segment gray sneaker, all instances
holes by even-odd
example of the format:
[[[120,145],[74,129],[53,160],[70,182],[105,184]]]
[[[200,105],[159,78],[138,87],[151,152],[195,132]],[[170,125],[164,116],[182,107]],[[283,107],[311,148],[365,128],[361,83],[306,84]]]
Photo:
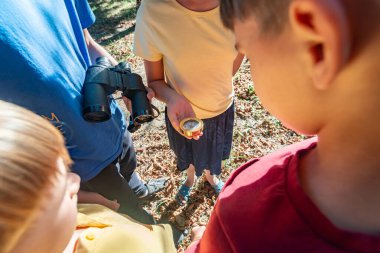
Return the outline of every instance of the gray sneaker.
[[[139,196],[139,199],[140,203],[143,203],[148,201],[154,197],[156,193],[160,192],[161,191],[165,188],[167,183],[169,179],[169,177],[161,177],[163,178],[159,178],[150,180],[146,183],[145,182],[146,189],[144,193]]]

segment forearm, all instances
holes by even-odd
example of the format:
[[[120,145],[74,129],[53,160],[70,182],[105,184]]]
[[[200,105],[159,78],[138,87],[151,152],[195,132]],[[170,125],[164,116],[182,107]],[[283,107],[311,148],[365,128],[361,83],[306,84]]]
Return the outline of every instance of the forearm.
[[[98,204],[105,206],[111,209],[116,210],[118,209],[120,205],[115,201],[109,200],[97,193],[93,192],[89,192],[80,190],[78,193],[78,203]]]
[[[167,104],[170,103],[170,100],[179,95],[178,94],[176,91],[166,84],[164,80],[154,80],[156,81],[152,81],[148,82],[148,86],[155,91],[155,98]]]
[[[156,62],[152,62],[145,60],[144,59],[144,64],[146,72],[147,82],[149,87],[154,90],[157,99],[167,104],[171,101],[171,99],[178,97],[178,93],[169,86],[165,81],[164,73],[164,69],[162,60]]]
[[[108,58],[113,66],[118,64],[118,63],[114,57],[110,54],[101,46],[95,42],[96,43],[91,43],[88,48],[92,64],[93,63],[95,63],[97,58],[100,57],[104,56]]]
[[[95,63],[97,58],[102,56],[107,57],[110,61],[112,65],[117,65],[118,63],[114,57],[103,47],[96,42],[91,36],[87,29],[85,29],[83,30],[87,46],[90,58],[92,63]]]

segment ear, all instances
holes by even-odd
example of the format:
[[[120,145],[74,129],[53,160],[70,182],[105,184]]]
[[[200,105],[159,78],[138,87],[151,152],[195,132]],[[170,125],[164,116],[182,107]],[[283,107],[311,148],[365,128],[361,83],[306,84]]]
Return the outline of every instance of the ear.
[[[316,88],[322,90],[327,89],[347,62],[351,53],[351,39],[348,18],[346,15],[344,7],[340,0],[293,0],[289,9],[290,24],[294,31],[298,40],[305,49],[305,53],[310,64],[311,74]]]

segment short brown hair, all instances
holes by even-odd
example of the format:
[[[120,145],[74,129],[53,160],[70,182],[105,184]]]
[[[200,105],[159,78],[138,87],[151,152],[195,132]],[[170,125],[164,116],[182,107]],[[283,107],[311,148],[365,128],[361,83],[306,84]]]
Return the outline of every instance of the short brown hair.
[[[46,190],[51,183],[58,172],[57,162],[58,158],[62,158],[66,166],[70,166],[71,160],[65,147],[63,137],[57,129],[45,119],[21,107],[0,100],[0,210],[0,252],[8,252],[12,250],[25,232],[40,209],[41,202],[46,195]]]
[[[221,18],[224,25],[229,29],[233,30],[234,20],[240,20],[242,21],[249,17],[249,15],[255,15],[260,23],[262,31],[279,31],[283,26],[286,22],[288,18],[288,10],[289,4],[292,0],[221,0],[220,6]]]

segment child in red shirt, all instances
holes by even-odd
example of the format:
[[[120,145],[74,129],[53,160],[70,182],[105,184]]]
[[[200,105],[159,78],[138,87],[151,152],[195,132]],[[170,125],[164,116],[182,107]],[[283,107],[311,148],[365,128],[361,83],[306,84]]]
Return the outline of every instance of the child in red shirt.
[[[201,240],[194,242],[187,252],[332,252],[380,252],[380,99],[380,59],[376,56],[380,51],[380,1],[372,0],[357,1],[351,0],[221,0],[221,13],[224,24],[235,32],[237,48],[251,60],[255,89],[265,107],[288,127],[306,135],[317,135],[318,137],[291,146],[263,158],[251,161],[236,171],[226,183]],[[203,230],[197,229],[194,237],[199,238]]]

